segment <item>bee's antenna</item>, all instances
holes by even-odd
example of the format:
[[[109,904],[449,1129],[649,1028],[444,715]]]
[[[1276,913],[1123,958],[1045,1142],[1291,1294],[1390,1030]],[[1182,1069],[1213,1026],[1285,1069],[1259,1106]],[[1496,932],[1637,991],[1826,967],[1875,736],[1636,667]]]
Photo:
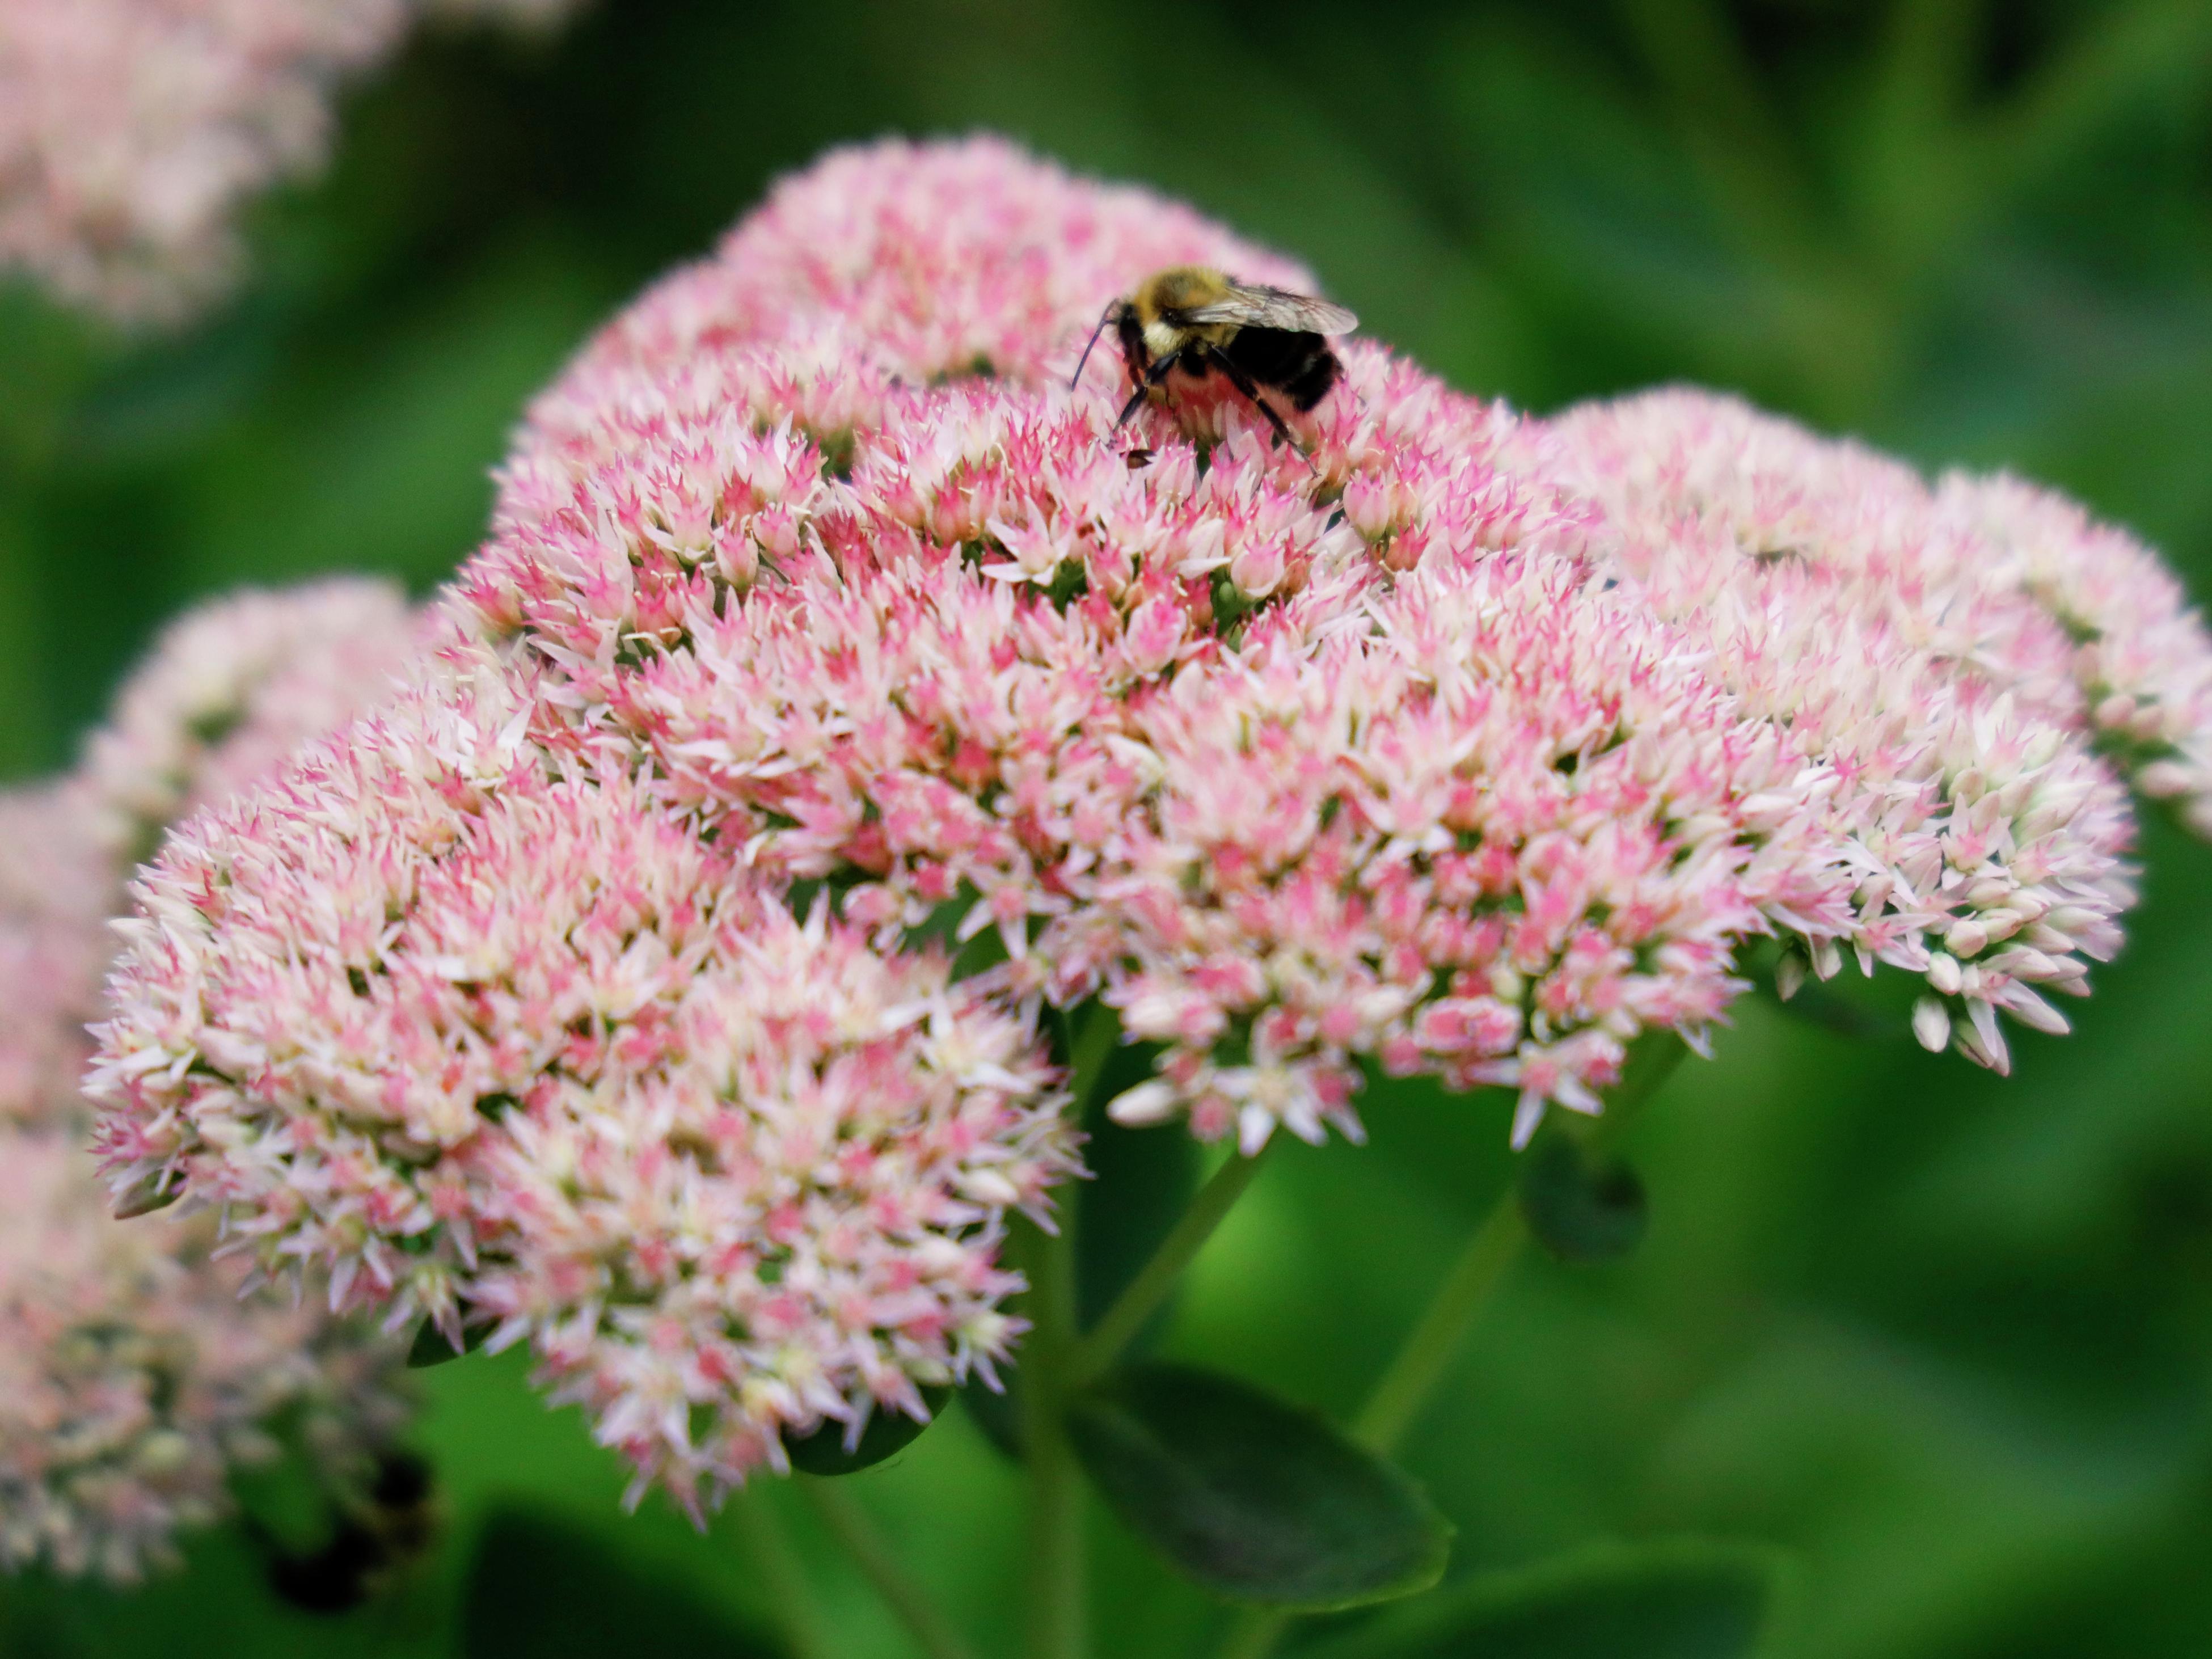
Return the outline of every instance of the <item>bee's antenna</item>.
[[[1109,302],[1086,344],[1070,381],[1070,390],[1078,386],[1090,355],[1108,322],[1112,319],[1122,302],[1119,298]]]

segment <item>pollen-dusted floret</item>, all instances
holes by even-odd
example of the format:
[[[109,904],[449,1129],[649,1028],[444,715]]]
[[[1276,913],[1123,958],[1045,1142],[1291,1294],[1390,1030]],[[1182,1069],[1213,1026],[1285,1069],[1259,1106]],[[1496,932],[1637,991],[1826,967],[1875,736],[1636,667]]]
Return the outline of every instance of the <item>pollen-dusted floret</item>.
[[[1709,650],[1715,675],[1837,774],[1831,821],[1855,868],[1854,922],[1847,939],[1868,968],[1878,960],[1925,976],[1931,991],[1915,1030],[1932,1047],[1951,1041],[1982,1064],[2008,1066],[1999,1010],[2045,1031],[2066,1029],[2045,994],[2087,992],[2087,962],[2112,955],[2133,889],[2125,859],[2134,829],[2124,787],[2095,753],[2073,646],[2005,557],[1956,513],[1944,514],[1911,469],[1853,445],[1828,441],[1729,398],[1680,389],[1569,411],[1543,440],[1607,515],[1600,536],[1644,602]],[[1823,976],[1838,965],[1833,945],[1813,938],[1803,954]]]
[[[559,767],[526,738],[518,705],[495,680],[410,700],[320,747],[240,811],[204,815],[177,836],[143,883],[146,915],[118,970],[94,1090],[107,1108],[100,1138],[118,1185],[178,1181],[188,1199],[216,1206],[272,1274],[313,1267],[337,1304],[429,1316],[456,1337],[465,1320],[498,1319],[500,1341],[530,1340],[565,1397],[589,1404],[603,1437],[689,1504],[781,1457],[777,1431],[922,1407],[920,1390],[1004,1356],[1015,1328],[997,1305],[1019,1282],[994,1263],[1001,1216],[1012,1205],[1036,1210],[1073,1160],[1030,1021],[948,981],[942,959],[878,953],[851,925],[796,921],[684,818],[656,805],[627,775]]]

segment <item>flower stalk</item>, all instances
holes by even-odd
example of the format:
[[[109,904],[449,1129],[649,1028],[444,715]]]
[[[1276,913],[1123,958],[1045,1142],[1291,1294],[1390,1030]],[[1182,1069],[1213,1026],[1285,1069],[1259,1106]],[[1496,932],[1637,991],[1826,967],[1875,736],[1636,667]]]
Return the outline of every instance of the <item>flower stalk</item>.
[[[1352,1425],[1352,1433],[1362,1443],[1385,1454],[1395,1449],[1430,1399],[1529,1236],[1514,1187],[1509,1185],[1476,1230],[1371,1391]],[[1680,1038],[1670,1034],[1636,1051],[1601,1121],[1595,1141],[1608,1146],[1622,1134],[1637,1113],[1670,1077],[1688,1049]]]
[[[1256,1176],[1267,1150],[1264,1147],[1249,1158],[1234,1151],[1197,1194],[1150,1258],[1095,1325],[1073,1345],[1067,1359],[1066,1387],[1071,1390],[1081,1388],[1107,1371],[1147,1321],[1171,1293],[1181,1277]]]
[[[975,1659],[975,1650],[940,1610],[922,1584],[901,1564],[871,1517],[847,1489],[834,1479],[802,1478],[799,1484],[816,1513],[928,1659]]]
[[[832,1659],[835,1650],[799,1563],[773,1505],[774,1495],[763,1488],[747,1491],[732,1506],[744,1549],[769,1598],[777,1626],[795,1659]]]
[[[1026,1631],[1028,1659],[1081,1659],[1086,1650],[1086,1581],[1081,1477],[1065,1426],[1075,1316],[1072,1205],[1064,1211],[1057,1234],[1036,1233],[1028,1303],[1032,1322],[1022,1361],[1024,1447],[1030,1480],[1030,1548]]]
[[[1426,1406],[1529,1237],[1515,1186],[1509,1183],[1476,1229],[1373,1388],[1351,1426],[1353,1437],[1372,1449],[1387,1455],[1398,1446]],[[1638,1047],[1607,1105],[1595,1140],[1601,1146],[1616,1141],[1638,1111],[1672,1075],[1688,1049],[1679,1037],[1670,1034]],[[1216,1659],[1266,1659],[1291,1621],[1289,1614],[1250,1609],[1234,1619]]]

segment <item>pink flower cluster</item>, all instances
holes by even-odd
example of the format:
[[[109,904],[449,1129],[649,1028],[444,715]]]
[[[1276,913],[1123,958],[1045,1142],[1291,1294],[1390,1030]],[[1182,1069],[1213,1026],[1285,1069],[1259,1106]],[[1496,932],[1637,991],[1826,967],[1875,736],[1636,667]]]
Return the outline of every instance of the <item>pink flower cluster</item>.
[[[242,203],[271,183],[313,170],[327,149],[334,84],[392,52],[418,9],[541,27],[569,8],[572,0],[0,0],[0,266],[26,269],[64,299],[125,320],[174,320],[215,295],[235,273],[241,254],[231,221]]]
[[[2200,778],[2186,757],[2212,738],[2212,645],[2171,577],[2135,544],[2062,501],[2007,480],[1951,479],[1935,492],[1904,465],[1704,392],[1678,389],[1569,411],[1542,436],[1552,455],[1604,507],[1613,555],[1647,604],[1708,650],[1717,674],[1755,714],[1782,724],[1840,780],[1830,799],[1832,833],[1850,850],[1852,921],[1844,939],[1869,968],[1876,959],[1924,976],[1930,989],[1914,1023],[1922,1040],[2003,1069],[2008,1062],[1999,1011],[2045,1031],[2067,1029],[2045,993],[2086,994],[2087,961],[2111,956],[2134,890],[2124,857],[2134,832],[2124,784],[2098,752],[2111,734],[2137,745],[2137,781],[2151,793],[2194,794]],[[1825,977],[1838,965],[1834,945],[1812,938],[1803,956],[1785,959],[1784,988],[1808,966]]]
[[[1354,1057],[1519,1088],[1524,1135],[1547,1101],[1593,1109],[1627,1042],[1650,1024],[1698,1028],[1728,1000],[1732,942],[1775,919],[1826,936],[1843,925],[1837,874],[1806,842],[1817,773],[1776,733],[1737,733],[1741,716],[1583,572],[1591,520],[1541,468],[1509,468],[1520,423],[1367,345],[1349,349],[1346,387],[1309,422],[1310,458],[1271,447],[1258,421],[1215,388],[1180,388],[1177,410],[1116,441],[1110,386],[1057,384],[1107,299],[1153,264],[1196,260],[1305,283],[1165,204],[1073,181],[991,140],[842,155],[784,189],[706,265],[667,280],[610,328],[538,407],[503,492],[497,534],[456,584],[458,612],[530,686],[536,738],[552,753],[595,751],[610,740],[657,775],[660,796],[774,880],[831,879],[847,916],[892,944],[941,910],[959,939],[989,931],[1009,959],[996,982],[1065,1005],[1102,994],[1131,1033],[1170,1044],[1161,1081],[1121,1104],[1129,1118],[1188,1108],[1201,1133],[1348,1131]],[[1494,667],[1474,696],[1403,659],[1429,629]],[[1482,774],[1518,740],[1539,741],[1556,785],[1522,800]],[[1402,737],[1458,707],[1468,724],[1431,754]],[[817,356],[819,341],[859,338],[858,355]],[[978,356],[997,372],[942,379]],[[1024,337],[986,332],[1035,313]]]
[[[119,872],[105,852],[88,791],[72,781],[0,790],[0,1123],[48,1125],[81,1111],[78,1084],[91,1048],[83,1024],[97,1012],[100,987],[114,950],[106,923],[120,902]]]
[[[0,791],[0,1119],[54,1126],[85,1115],[77,1085],[90,1050],[83,1026],[99,1012],[100,986],[116,947],[107,919],[129,908],[125,886],[135,865],[153,854],[170,824],[274,773],[293,751],[391,695],[417,665],[429,637],[424,621],[387,582],[336,578],[279,592],[246,590],[198,605],[170,625],[116,696],[105,722],[88,738],[76,770],[53,783]]]
[[[106,721],[88,741],[81,776],[101,820],[97,831],[129,866],[148,857],[167,827],[206,805],[227,799],[276,770],[295,750],[388,697],[411,672],[429,637],[395,584],[368,579],[336,577],[278,592],[248,590],[198,605],[167,627],[116,698]]]
[[[2094,738],[2127,770],[2136,789],[2152,799],[2175,801],[2196,833],[2212,836],[2212,657],[2203,624],[2172,570],[2124,530],[2096,522],[2075,502],[2007,475],[1979,477],[1954,472],[1939,481],[1936,513],[1972,543],[1979,563],[2022,598],[2033,601],[2063,631],[2072,649],[2067,666],[2080,691]]]
[[[397,1353],[307,1305],[240,1299],[243,1265],[210,1259],[211,1227],[161,1215],[125,1224],[107,1218],[94,1170],[73,1134],[46,1129],[0,1131],[0,1568],[42,1563],[64,1574],[93,1573],[122,1582],[173,1560],[176,1530],[217,1517],[229,1507],[225,1478],[233,1467],[267,1460],[279,1450],[269,1431],[281,1417],[318,1464],[343,1471],[400,1426],[406,1404],[393,1385]]]
[[[357,714],[407,659],[417,625],[390,589],[359,581],[219,600],[180,621],[123,693],[77,772],[58,782],[0,792],[0,1566],[45,1561],[60,1571],[125,1578],[171,1557],[174,1529],[222,1511],[229,1468],[275,1452],[266,1428],[280,1414],[307,1435],[307,1449],[335,1472],[395,1430],[404,1413],[393,1345],[310,1306],[242,1296],[252,1264],[215,1258],[216,1218],[171,1212],[118,1223],[82,1145],[91,1109],[78,1090],[101,980],[117,945],[107,919],[123,906],[129,862],[188,805],[247,787],[297,744]]]
[[[1374,344],[1344,342],[1345,380],[1284,447],[1220,381],[1177,379],[1123,431],[1110,352],[1064,384],[1102,308],[1154,267],[1188,261],[1310,289],[1313,279],[1169,203],[1077,179],[991,138],[838,152],[610,325],[535,406],[504,473],[492,537],[449,589],[440,666],[404,706],[323,747],[252,802],[195,820],[148,880],[99,1056],[103,1144],[123,1184],[172,1183],[225,1211],[270,1267],[327,1271],[340,1297],[525,1338],[641,1473],[690,1501],[781,1457],[782,1433],[921,1404],[917,1390],[1004,1352],[997,1229],[1073,1167],[1038,1012],[1098,999],[1161,1060],[1114,1109],[1128,1122],[1183,1115],[1201,1136],[1352,1133],[1360,1066],[1515,1091],[1516,1140],[1553,1104],[1593,1112],[1641,1033],[1700,1034],[1726,1011],[1747,942],[1779,933],[1797,970],[1834,971],[1845,948],[1926,976],[1921,1036],[2002,1066],[1998,1010],[2040,1025],[2118,939],[2131,818],[2100,742],[2127,738],[2147,791],[2197,798],[2206,638],[2147,554],[2009,485],[1926,487],[1901,465],[1686,393],[1535,422],[1459,394]]]
[[[921,1392],[1003,1356],[1017,1326],[996,1305],[1019,1282],[995,1263],[1004,1210],[1032,1208],[1073,1163],[1054,1079],[1026,1021],[950,976],[943,953],[884,954],[820,906],[803,921],[738,874],[733,856],[653,804],[624,772],[554,768],[521,732],[526,708],[490,676],[483,686],[412,699],[314,750],[275,787],[185,829],[149,881],[93,1087],[108,1106],[102,1146],[125,1188],[178,1180],[196,1200],[222,1207],[269,1273],[326,1273],[335,1304],[428,1315],[459,1344],[462,1315],[497,1321],[495,1343],[530,1338],[562,1396],[592,1407],[601,1437],[689,1504],[783,1457],[781,1437],[887,1408],[926,1416]]]

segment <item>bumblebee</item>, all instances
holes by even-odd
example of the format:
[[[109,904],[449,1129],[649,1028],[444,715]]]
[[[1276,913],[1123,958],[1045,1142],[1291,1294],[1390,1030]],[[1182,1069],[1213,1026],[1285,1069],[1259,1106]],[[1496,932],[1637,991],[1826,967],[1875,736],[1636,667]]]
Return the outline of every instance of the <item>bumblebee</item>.
[[[1329,301],[1267,286],[1243,283],[1214,269],[1177,265],[1149,276],[1129,296],[1111,302],[1094,330],[1070,384],[1079,381],[1091,351],[1109,324],[1115,330],[1133,390],[1115,423],[1118,429],[1174,371],[1200,380],[1217,371],[1265,417],[1279,440],[1295,443],[1282,416],[1264,393],[1278,393],[1300,415],[1314,409],[1341,377],[1343,365],[1328,343],[1329,337],[1351,333],[1358,324],[1352,312]]]

